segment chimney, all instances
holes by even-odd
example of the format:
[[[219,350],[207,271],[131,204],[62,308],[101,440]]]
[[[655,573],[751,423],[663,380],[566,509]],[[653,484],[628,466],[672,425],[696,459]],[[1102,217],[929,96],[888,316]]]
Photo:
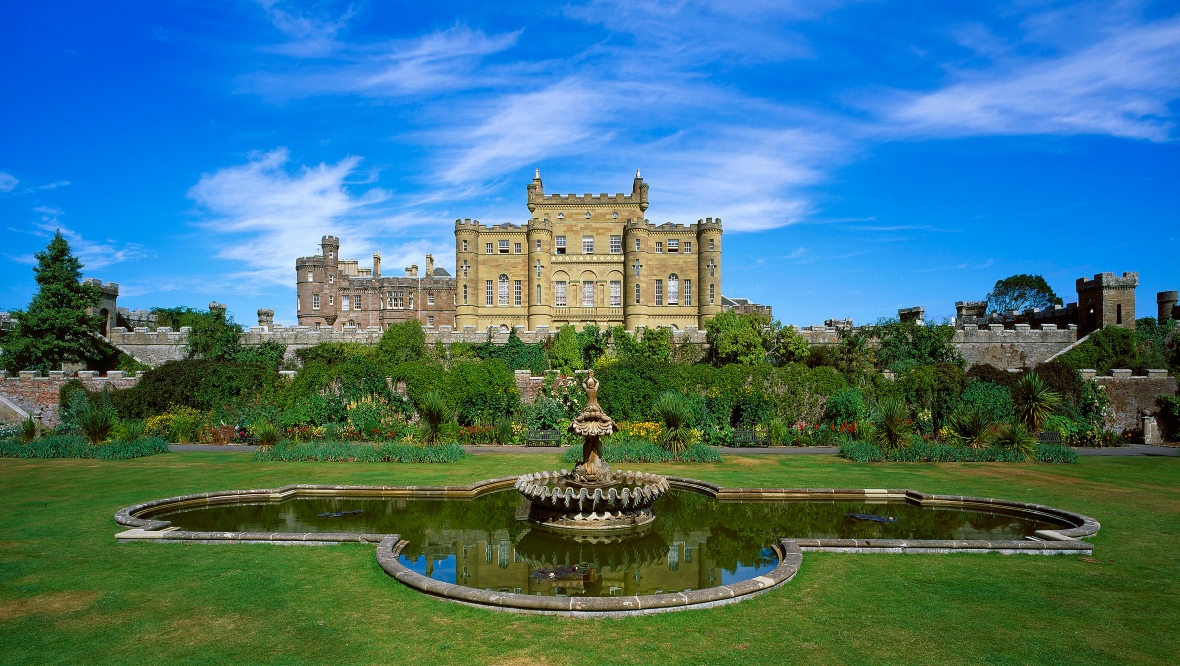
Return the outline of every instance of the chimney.
[[[257,309],[258,325],[268,331],[274,326],[274,313],[273,309]]]
[[[429,278],[433,276],[434,268],[434,260],[432,254],[426,254],[426,264],[425,277]]]
[[[373,261],[372,276],[375,280],[380,277],[380,271],[381,257],[380,253],[373,253]]]
[[[405,268],[405,277],[418,277],[418,265],[414,264]]]

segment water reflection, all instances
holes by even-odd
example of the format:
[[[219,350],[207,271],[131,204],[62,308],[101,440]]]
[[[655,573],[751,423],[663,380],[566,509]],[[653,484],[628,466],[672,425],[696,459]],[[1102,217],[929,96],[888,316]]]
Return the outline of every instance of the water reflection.
[[[530,528],[519,494],[508,489],[471,500],[408,500],[404,499],[298,498],[276,503],[218,505],[166,511],[151,516],[171,521],[181,529],[199,531],[397,533],[409,542],[400,555],[406,567],[434,579],[484,589],[531,594],[554,595],[631,596],[690,590],[737,582],[765,573],[778,563],[770,547],[780,538],[1019,539],[1055,525],[1000,513],[923,508],[904,503],[810,502],[726,502],[684,491],[670,491],[653,505],[656,518],[649,531],[623,540],[586,539],[575,540]],[[895,522],[880,522],[849,517],[852,512],[897,518]]]

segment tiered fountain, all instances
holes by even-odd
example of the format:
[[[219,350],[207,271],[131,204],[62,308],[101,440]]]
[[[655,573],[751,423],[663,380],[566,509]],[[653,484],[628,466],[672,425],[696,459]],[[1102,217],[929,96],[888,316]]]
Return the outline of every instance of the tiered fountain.
[[[571,473],[566,470],[528,474],[519,477],[514,487],[532,502],[529,519],[538,528],[580,536],[625,537],[642,533],[655,520],[650,507],[669,487],[667,479],[659,475],[630,471],[615,473],[602,457],[601,438],[617,431],[617,425],[600,407],[597,400],[598,381],[591,370],[584,385],[587,395],[587,405],[569,426],[569,431],[582,436],[584,441],[582,460]]]

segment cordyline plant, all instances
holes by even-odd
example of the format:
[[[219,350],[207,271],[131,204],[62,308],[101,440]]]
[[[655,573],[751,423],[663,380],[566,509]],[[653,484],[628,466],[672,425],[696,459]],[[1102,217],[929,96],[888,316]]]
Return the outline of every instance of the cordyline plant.
[[[947,425],[954,440],[960,444],[979,449],[986,448],[991,442],[995,433],[995,423],[989,412],[976,405],[961,405],[947,418]]]
[[[694,442],[696,434],[692,428],[692,411],[682,395],[676,392],[670,391],[661,394],[653,407],[654,416],[664,425],[664,430],[660,438],[662,446],[675,453],[680,453]]]
[[[1031,458],[1036,451],[1037,439],[1021,423],[1010,423],[1000,426],[994,440],[997,445],[1004,449],[1018,451],[1026,458]]]
[[[904,404],[899,400],[890,398],[880,402],[876,411],[876,417],[873,422],[874,427],[873,432],[875,440],[886,451],[893,451],[903,448],[908,445],[913,423]]]
[[[420,427],[422,439],[426,444],[433,445],[441,443],[444,437],[443,428],[452,419],[452,413],[440,392],[436,391],[430,391],[422,396],[418,405],[418,412],[421,423]]]
[[[1061,401],[1060,395],[1046,384],[1040,376],[1033,372],[1029,372],[1018,382],[1012,393],[1013,401],[1016,414],[1028,430],[1035,433],[1040,430],[1044,422],[1053,410]]]

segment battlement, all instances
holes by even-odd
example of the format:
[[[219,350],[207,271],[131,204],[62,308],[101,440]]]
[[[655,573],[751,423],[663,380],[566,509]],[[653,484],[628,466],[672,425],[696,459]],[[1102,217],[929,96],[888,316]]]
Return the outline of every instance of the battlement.
[[[475,231],[485,227],[477,219],[473,220],[470,218],[455,219],[455,226],[457,231],[462,229]]]
[[[567,194],[545,194],[541,177],[537,169],[534,179],[527,187],[527,202],[529,210],[535,212],[538,206],[545,207],[558,207],[581,206],[595,207],[618,206],[637,206],[642,212],[648,208],[648,194],[649,186],[643,182],[637,169],[633,184],[633,191],[629,194],[617,193],[613,195],[606,193],[595,195],[591,193],[580,195],[575,193]]]
[[[92,285],[99,288],[104,294],[117,296],[119,292],[119,284],[114,282],[104,282],[98,278],[85,278],[82,280],[83,284]]]
[[[723,227],[720,218],[706,218],[695,223],[681,224],[668,221],[657,225],[652,223],[647,219],[640,220],[628,218],[624,224],[624,231],[642,229],[653,232],[696,233],[707,230],[719,230]]]
[[[1124,272],[1120,278],[1111,272],[1102,272],[1094,275],[1093,279],[1081,278],[1076,279],[1076,288],[1079,293],[1092,290],[1101,289],[1134,289],[1138,284],[1138,272]]]

